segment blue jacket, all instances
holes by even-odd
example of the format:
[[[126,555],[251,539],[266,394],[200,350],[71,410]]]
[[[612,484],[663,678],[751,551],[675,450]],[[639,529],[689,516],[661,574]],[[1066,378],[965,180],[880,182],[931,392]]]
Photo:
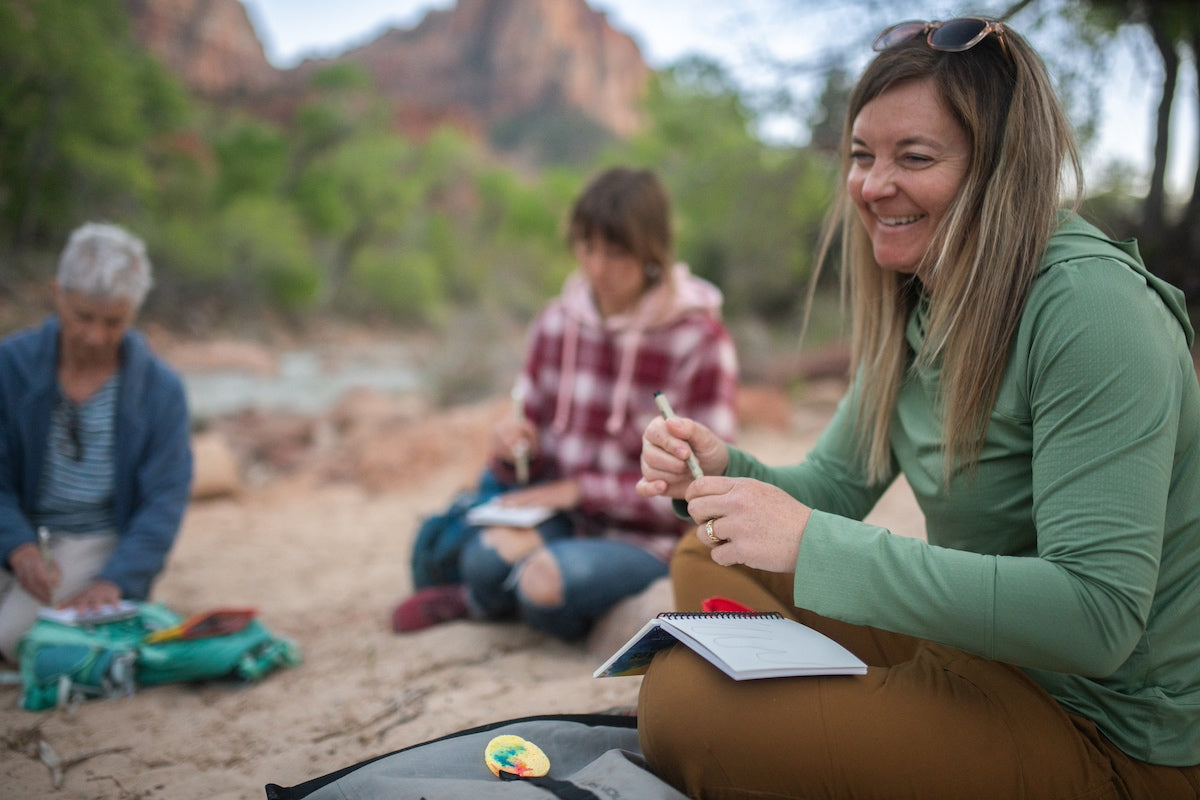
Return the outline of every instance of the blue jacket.
[[[190,496],[193,467],[189,415],[181,377],[154,355],[140,333],[128,331],[121,345],[121,375],[114,436],[115,456],[114,516],[118,535],[117,547],[98,577],[116,583],[125,598],[145,600],[175,540]],[[53,314],[42,325],[12,334],[0,342],[0,563],[10,570],[9,557],[16,546],[37,540],[30,516],[39,492],[52,411],[56,403],[59,323]]]

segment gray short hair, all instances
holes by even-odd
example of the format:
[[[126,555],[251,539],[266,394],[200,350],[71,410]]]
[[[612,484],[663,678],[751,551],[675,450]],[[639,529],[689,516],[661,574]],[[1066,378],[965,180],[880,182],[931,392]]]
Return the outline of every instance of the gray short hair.
[[[139,308],[153,282],[151,266],[142,241],[119,227],[104,223],[87,223],[73,231],[59,259],[57,275],[59,289],[76,291],[91,297],[106,300],[129,300],[135,309]]]

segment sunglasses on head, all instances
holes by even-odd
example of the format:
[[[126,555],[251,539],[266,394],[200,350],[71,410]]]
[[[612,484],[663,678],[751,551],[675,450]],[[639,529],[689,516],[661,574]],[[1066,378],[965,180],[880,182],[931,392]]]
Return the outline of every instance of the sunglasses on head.
[[[1003,22],[979,17],[962,17],[944,21],[907,21],[889,27],[878,35],[871,46],[874,51],[882,51],[919,36],[925,36],[928,46],[936,50],[952,52],[962,52],[975,46],[991,34],[995,34],[1004,53],[1008,55]]]

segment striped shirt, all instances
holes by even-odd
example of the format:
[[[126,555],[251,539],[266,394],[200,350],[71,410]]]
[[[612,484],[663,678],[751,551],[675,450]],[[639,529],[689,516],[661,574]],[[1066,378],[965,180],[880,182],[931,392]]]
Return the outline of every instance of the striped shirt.
[[[114,375],[96,393],[79,405],[62,395],[52,415],[40,492],[33,520],[36,526],[45,526],[54,531],[79,534],[115,530],[113,500],[115,479],[114,466],[114,441],[119,375]]]

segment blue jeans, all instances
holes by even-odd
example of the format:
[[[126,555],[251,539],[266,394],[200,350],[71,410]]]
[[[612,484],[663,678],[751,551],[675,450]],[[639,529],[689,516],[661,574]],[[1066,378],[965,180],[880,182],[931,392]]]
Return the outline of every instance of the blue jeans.
[[[545,545],[557,564],[563,580],[563,604],[555,607],[538,606],[522,597],[515,583],[520,565],[505,562],[493,548],[483,543],[479,531],[470,539],[460,555],[460,567],[463,583],[468,587],[471,604],[488,618],[499,619],[517,617],[532,628],[565,640],[575,640],[585,636],[595,621],[621,600],[641,591],[658,578],[667,575],[667,564],[639,547],[625,542],[576,537],[569,516],[559,514],[537,527]]]

